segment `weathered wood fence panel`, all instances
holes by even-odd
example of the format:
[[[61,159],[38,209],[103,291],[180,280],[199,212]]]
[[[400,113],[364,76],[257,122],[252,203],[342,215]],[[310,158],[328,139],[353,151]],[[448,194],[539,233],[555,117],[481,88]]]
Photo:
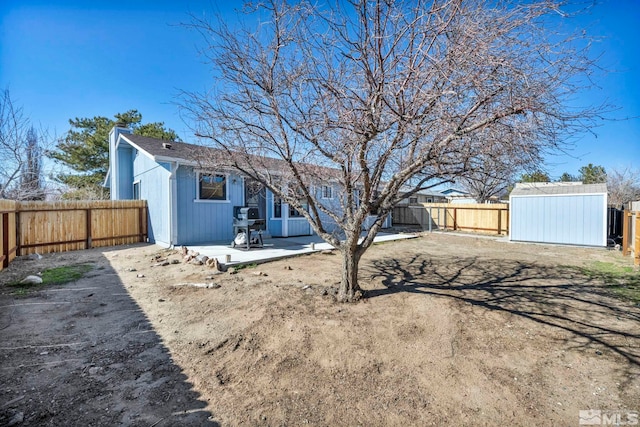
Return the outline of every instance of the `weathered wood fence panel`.
[[[394,208],[392,216],[394,224],[419,225],[423,230],[438,229],[469,231],[496,234],[508,234],[509,210],[508,204],[459,204],[437,203],[425,203],[420,205],[408,206],[399,206]]]
[[[6,268],[11,261],[16,257],[17,251],[16,228],[16,202],[8,200],[0,200],[0,218],[1,222],[0,231],[0,270]]]
[[[0,253],[3,268],[18,255],[28,255],[36,252],[41,253],[60,252],[133,243],[146,241],[148,233],[147,228],[147,201],[136,200],[120,201],[77,201],[55,202],[20,202],[0,200],[0,210],[2,219],[1,236],[2,245]]]
[[[634,265],[640,265],[640,211],[632,211],[626,210],[623,215],[623,229],[622,250],[623,256],[634,255]]]

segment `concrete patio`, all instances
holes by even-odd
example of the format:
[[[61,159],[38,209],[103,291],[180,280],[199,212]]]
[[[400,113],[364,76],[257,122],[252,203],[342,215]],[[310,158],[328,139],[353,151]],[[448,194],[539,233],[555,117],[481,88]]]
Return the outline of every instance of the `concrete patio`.
[[[261,248],[253,248],[246,250],[231,247],[230,243],[217,242],[207,245],[189,246],[188,248],[210,258],[216,257],[220,262],[230,265],[257,263],[262,263],[288,257],[327,250],[332,250],[336,248],[325,242],[319,237],[315,235],[313,236],[305,236],[281,238],[272,238],[264,239],[264,246]],[[405,239],[409,239],[417,237],[415,234],[402,234],[378,233],[373,242],[381,242]]]

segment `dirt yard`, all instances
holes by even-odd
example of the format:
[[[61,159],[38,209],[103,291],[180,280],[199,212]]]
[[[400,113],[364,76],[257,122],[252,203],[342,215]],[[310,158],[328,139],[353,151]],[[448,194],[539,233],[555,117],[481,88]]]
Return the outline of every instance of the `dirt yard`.
[[[57,426],[300,425],[389,426],[428,425],[579,425],[579,410],[598,409],[632,417],[640,411],[640,306],[614,298],[604,282],[577,269],[600,262],[629,266],[618,251],[510,243],[486,238],[433,234],[414,239],[376,245],[365,255],[360,272],[367,297],[357,304],[339,305],[331,299],[340,274],[340,257],[334,254],[316,254],[288,259],[212,276],[207,267],[182,264],[159,266],[153,256],[179,260],[180,254],[147,245],[49,255],[38,261],[18,260],[0,274],[0,281],[7,283],[24,274],[57,265],[92,263],[95,268],[81,280],[20,295],[4,284],[0,288],[0,424]],[[216,283],[208,288],[191,285]]]

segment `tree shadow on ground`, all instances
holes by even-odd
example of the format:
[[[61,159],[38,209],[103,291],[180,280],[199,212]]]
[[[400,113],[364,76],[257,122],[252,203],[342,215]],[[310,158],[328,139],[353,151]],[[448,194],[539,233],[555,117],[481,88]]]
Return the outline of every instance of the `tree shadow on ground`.
[[[636,368],[640,367],[640,308],[614,298],[611,292],[601,280],[586,276],[574,267],[551,267],[509,260],[483,259],[474,257],[462,258],[427,257],[418,254],[407,260],[394,258],[379,259],[363,266],[363,273],[369,273],[373,279],[382,279],[383,289],[368,290],[365,295],[370,298],[402,292],[433,296],[462,302],[493,311],[511,314],[570,334],[568,345],[573,348],[589,348],[598,344],[625,359],[629,365]]]
[[[0,392],[0,425],[21,417],[20,425],[55,425],[76,426],[99,425],[148,426],[217,426],[200,395],[189,382],[181,367],[174,363],[168,350],[143,311],[123,285],[118,275],[98,249],[90,260],[94,268],[81,279],[62,285],[43,286],[18,297],[6,286],[0,293],[0,349],[0,383],[4,384]],[[72,255],[58,255],[61,265],[70,265],[78,262]],[[19,259],[14,267],[19,268]]]

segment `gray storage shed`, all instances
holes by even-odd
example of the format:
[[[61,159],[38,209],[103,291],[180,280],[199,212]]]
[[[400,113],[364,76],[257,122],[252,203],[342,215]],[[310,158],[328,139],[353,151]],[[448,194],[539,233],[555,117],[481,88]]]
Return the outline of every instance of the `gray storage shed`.
[[[607,246],[607,191],[606,184],[563,183],[518,183],[510,195],[510,241],[520,241],[593,246]]]

